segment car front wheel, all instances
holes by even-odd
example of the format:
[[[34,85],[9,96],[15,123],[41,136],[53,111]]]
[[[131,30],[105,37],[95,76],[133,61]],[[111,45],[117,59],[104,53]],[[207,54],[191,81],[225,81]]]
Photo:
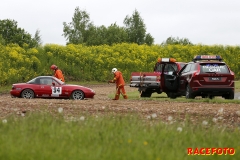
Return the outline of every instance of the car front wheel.
[[[26,89],[22,91],[21,96],[23,98],[29,99],[34,98],[34,92],[30,89]]]
[[[194,97],[191,89],[189,85],[187,85],[186,90],[186,99],[194,99],[196,97]]]
[[[78,100],[83,100],[85,96],[83,92],[84,91],[78,90],[74,91],[73,92],[71,95],[71,99]]]

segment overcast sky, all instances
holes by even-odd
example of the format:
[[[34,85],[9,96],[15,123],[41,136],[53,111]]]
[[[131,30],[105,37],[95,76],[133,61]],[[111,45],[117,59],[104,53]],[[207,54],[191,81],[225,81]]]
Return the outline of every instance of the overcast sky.
[[[63,32],[63,22],[71,22],[76,6],[81,10],[85,10],[90,15],[90,19],[96,27],[103,25],[107,27],[116,22],[117,26],[124,26],[123,21],[126,16],[132,16],[135,9],[138,11],[146,26],[147,30],[155,39],[155,44],[160,44],[169,37],[188,38],[192,43],[197,44],[213,45],[217,44],[224,45],[240,45],[240,0],[1,0],[0,9],[0,19],[11,19],[18,22],[18,27],[22,28],[33,36],[37,30],[40,30],[41,38],[44,44],[50,43],[64,45],[66,44],[66,39],[62,36]]]

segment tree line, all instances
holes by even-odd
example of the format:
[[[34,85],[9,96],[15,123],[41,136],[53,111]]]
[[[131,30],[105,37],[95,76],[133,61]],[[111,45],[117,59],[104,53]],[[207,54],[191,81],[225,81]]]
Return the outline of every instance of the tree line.
[[[71,44],[82,44],[87,46],[110,45],[121,43],[135,43],[139,45],[144,45],[142,44],[150,45],[154,44],[154,37],[149,33],[147,33],[147,29],[146,25],[141,17],[139,12],[136,9],[131,16],[127,15],[123,20],[124,26],[119,26],[115,23],[113,23],[107,27],[103,25],[99,26],[95,26],[93,22],[90,19],[90,15],[84,10],[80,10],[80,8],[76,6],[71,22],[63,22],[63,32],[62,36],[66,39],[66,45]],[[21,47],[30,47],[28,48],[38,47],[42,45],[40,30],[36,30],[35,34],[33,36],[23,29],[17,26],[17,21],[9,19],[0,20],[0,44],[5,45],[13,43],[13,44],[17,44]],[[185,45],[194,45],[186,38],[178,38],[170,37],[160,45],[176,44]]]

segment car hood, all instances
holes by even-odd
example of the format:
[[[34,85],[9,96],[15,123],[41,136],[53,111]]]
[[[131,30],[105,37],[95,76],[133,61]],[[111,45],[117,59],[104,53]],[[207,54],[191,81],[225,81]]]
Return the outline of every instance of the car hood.
[[[16,84],[12,84],[15,85],[26,85],[28,83],[14,83]]]

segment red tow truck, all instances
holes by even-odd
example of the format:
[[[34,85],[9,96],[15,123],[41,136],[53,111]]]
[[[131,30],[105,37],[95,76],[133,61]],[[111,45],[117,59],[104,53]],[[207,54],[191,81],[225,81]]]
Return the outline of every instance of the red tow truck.
[[[178,81],[175,80],[176,76],[175,76],[179,71],[186,63],[184,62],[177,62],[176,59],[172,58],[158,58],[158,62],[155,64],[153,72],[133,72],[131,73],[130,82],[130,87],[137,87],[141,97],[151,97],[152,93],[156,92],[161,95],[162,91],[166,93],[168,97],[172,98],[176,98],[177,96],[175,90],[177,84],[178,86]]]

